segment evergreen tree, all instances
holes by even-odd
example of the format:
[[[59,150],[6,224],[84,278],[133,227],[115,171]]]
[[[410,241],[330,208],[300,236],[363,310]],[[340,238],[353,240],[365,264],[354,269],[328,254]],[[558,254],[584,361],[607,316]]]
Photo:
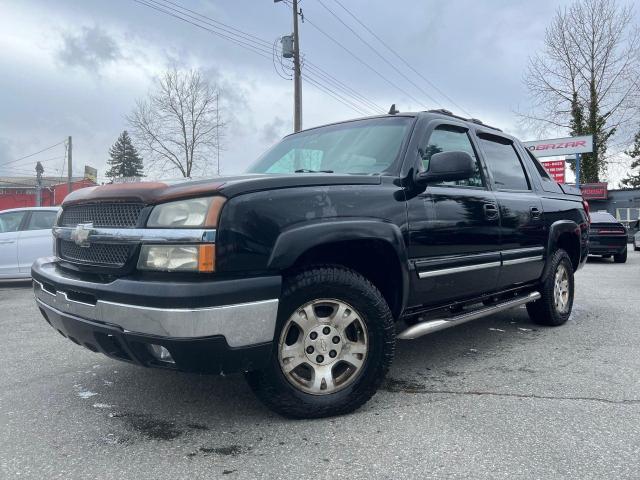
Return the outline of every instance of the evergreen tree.
[[[625,153],[632,158],[631,167],[627,177],[620,182],[626,188],[640,188],[640,131],[635,135],[633,147]]]
[[[125,130],[120,135],[115,143],[110,149],[110,158],[108,161],[109,169],[105,175],[111,179],[126,177],[140,177],[144,176],[143,169],[143,161],[133,144],[127,131]]]

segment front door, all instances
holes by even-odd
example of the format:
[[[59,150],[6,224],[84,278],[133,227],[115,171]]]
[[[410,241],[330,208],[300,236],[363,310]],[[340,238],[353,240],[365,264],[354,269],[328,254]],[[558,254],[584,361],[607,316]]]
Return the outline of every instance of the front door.
[[[413,282],[411,305],[432,305],[492,292],[496,288],[500,267],[500,241],[499,212],[494,193],[489,189],[485,174],[469,137],[468,129],[462,124],[440,122],[427,128],[424,142],[419,150],[422,162],[419,168],[428,170],[431,154],[447,151],[466,151],[476,160],[476,171],[473,177],[459,181],[430,185],[422,192],[408,199],[409,243],[409,254],[415,268]]]
[[[19,230],[26,212],[24,211],[16,211],[12,212],[0,213],[0,278],[10,278],[19,273],[17,250],[17,239]]]
[[[18,235],[18,259],[19,271],[22,273],[29,273],[35,260],[41,257],[50,256],[53,254],[53,243],[52,228],[56,218],[57,212],[52,210],[36,210],[31,212],[25,227]]]
[[[533,191],[532,183],[526,172],[523,162],[510,139],[494,134],[480,133],[478,137],[480,148],[494,185],[495,194],[500,210],[500,216],[502,268],[498,283],[498,288],[505,288],[539,279],[544,265],[545,244],[547,236],[543,216],[542,203],[538,195]]]

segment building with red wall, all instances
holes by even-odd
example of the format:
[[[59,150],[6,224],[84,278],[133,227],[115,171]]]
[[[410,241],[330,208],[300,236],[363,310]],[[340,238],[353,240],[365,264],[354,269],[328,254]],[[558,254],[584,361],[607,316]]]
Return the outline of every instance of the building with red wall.
[[[36,179],[33,177],[0,177],[0,211],[5,209],[36,206]],[[61,180],[59,177],[43,177],[41,194],[42,196],[41,206],[55,206],[60,205],[68,193],[66,179]],[[72,191],[96,185],[93,181],[80,177],[72,177]]]

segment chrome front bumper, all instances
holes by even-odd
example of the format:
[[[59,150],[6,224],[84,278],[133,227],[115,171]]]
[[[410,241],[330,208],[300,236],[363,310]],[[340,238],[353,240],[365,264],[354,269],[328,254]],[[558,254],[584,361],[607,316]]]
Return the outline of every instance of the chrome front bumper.
[[[160,308],[109,301],[98,298],[94,301],[86,301],[77,292],[85,291],[93,284],[75,279],[71,282],[68,277],[56,270],[54,259],[39,259],[34,265],[34,291],[37,304],[48,315],[72,317],[118,328],[121,332],[179,339],[192,339],[216,336],[223,336],[230,348],[244,347],[273,341],[278,308],[278,298],[226,305],[198,308]]]

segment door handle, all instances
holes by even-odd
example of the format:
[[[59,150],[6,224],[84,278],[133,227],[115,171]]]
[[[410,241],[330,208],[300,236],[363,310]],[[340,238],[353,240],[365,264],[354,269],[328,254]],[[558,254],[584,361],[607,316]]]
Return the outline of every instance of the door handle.
[[[7,240],[3,241],[0,241],[0,244],[11,244],[15,243],[15,240]]]
[[[540,219],[542,213],[540,209],[536,207],[531,207],[530,210],[531,217],[534,219]]]
[[[494,220],[498,218],[499,214],[498,208],[496,204],[488,203],[483,206],[485,218],[489,220]]]

